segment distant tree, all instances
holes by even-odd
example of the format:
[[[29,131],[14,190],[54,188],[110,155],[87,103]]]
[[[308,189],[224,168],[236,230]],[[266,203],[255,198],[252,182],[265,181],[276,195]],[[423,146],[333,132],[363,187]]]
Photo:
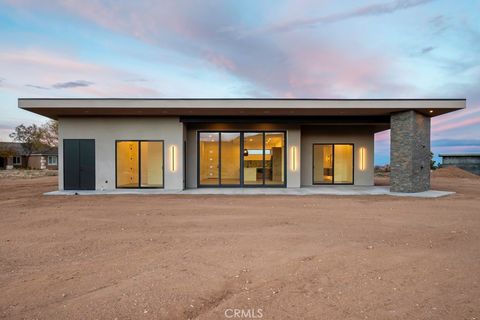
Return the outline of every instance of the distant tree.
[[[24,150],[26,154],[27,160],[34,151],[46,145],[43,142],[44,130],[40,127],[34,124],[27,126],[21,124],[15,128],[14,132],[13,132],[8,136],[16,142],[22,143]]]
[[[58,121],[55,120],[51,120],[41,126],[42,134],[42,143],[51,147],[55,147],[58,146]]]

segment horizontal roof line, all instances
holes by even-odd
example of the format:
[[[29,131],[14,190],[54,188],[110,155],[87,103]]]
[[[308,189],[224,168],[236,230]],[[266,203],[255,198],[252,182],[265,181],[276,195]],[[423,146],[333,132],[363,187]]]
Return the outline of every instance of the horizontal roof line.
[[[129,100],[140,101],[144,100],[146,101],[150,100],[153,101],[157,100],[162,101],[162,100],[169,101],[180,101],[184,100],[188,101],[217,100],[236,100],[243,101],[241,100],[252,101],[466,101],[466,98],[385,98],[359,99],[323,98],[18,98],[18,100],[55,100],[59,101],[66,100]]]
[[[467,154],[439,154],[440,157],[480,157],[480,153],[469,153]]]

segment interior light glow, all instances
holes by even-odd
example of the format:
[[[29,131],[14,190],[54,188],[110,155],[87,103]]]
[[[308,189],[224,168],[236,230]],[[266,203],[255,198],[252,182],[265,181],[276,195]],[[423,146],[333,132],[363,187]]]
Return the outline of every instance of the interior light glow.
[[[173,172],[175,172],[176,168],[176,147],[175,145],[171,145],[170,148],[170,170]]]
[[[359,164],[361,172],[366,170],[366,149],[365,147],[361,147],[359,150]]]
[[[292,158],[291,167],[292,171],[297,171],[297,150],[296,146],[292,146],[291,150],[291,154]]]

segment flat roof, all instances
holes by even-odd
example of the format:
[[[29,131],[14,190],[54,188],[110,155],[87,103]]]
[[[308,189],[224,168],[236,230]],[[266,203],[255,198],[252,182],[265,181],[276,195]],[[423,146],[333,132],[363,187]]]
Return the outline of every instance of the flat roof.
[[[54,119],[62,117],[91,116],[261,116],[379,116],[383,116],[402,111],[413,110],[431,117],[466,108],[466,99],[300,99],[278,98],[263,98],[259,99],[249,98],[196,99],[192,98],[85,98],[19,98],[18,103],[19,108]]]
[[[469,154],[439,154],[440,157],[480,157],[480,153],[471,153]]]

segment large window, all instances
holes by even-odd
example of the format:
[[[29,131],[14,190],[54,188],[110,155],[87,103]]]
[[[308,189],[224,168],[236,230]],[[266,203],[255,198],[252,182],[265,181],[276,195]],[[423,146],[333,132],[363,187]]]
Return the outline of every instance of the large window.
[[[353,144],[313,144],[313,184],[353,184]]]
[[[285,132],[259,132],[199,132],[198,138],[199,186],[262,186],[266,185],[273,186],[285,186]]]
[[[117,188],[161,188],[164,184],[164,160],[163,141],[116,141],[116,182]]]

